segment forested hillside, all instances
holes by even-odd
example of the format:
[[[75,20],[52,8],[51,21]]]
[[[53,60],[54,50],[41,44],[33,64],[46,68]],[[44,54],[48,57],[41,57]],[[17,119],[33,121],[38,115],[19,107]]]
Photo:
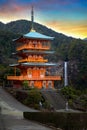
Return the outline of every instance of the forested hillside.
[[[40,33],[50,36],[55,37],[53,41],[52,42],[52,49],[55,50],[55,54],[51,57],[49,57],[50,62],[51,61],[58,62],[60,59],[60,61],[64,61],[67,58],[69,61],[69,80],[71,85],[73,85],[78,88],[86,88],[87,86],[87,41],[85,40],[77,39],[70,37],[68,37],[60,33],[58,33],[54,31],[53,30],[46,27],[37,23],[34,23],[34,29]],[[19,20],[6,24],[4,24],[0,22],[0,64],[1,68],[0,70],[2,70],[2,65],[8,66],[8,64],[14,62],[14,60],[11,54],[13,53],[11,52],[15,52],[15,43],[12,42],[13,39],[17,38],[23,34],[27,33],[30,31],[31,27],[31,22],[29,21],[23,20]]]

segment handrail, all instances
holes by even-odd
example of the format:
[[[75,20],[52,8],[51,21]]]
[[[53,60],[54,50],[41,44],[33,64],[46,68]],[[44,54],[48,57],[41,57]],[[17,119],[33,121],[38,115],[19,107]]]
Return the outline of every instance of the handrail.
[[[18,60],[19,64],[21,62],[48,62],[48,60],[46,59],[29,59],[25,58],[27,59],[22,59]]]
[[[51,48],[48,46],[33,46],[35,47],[28,45],[30,46],[24,45],[22,46],[20,46],[16,48],[17,51],[25,49],[35,49],[40,50],[38,49],[45,50],[46,49],[47,50]]]
[[[21,76],[7,76],[7,79],[10,80],[61,80],[61,76],[49,76],[39,77],[35,77]]]

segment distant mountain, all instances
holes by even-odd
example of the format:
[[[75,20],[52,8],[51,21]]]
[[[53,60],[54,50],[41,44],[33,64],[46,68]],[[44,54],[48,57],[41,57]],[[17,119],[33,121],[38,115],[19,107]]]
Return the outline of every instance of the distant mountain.
[[[16,33],[17,34],[21,34],[21,35],[29,32],[31,28],[31,21],[23,20],[16,20],[18,21],[14,21],[6,24],[2,24],[2,26],[4,27],[0,28],[1,31],[2,29],[6,31],[10,31]],[[37,23],[34,23],[34,26],[35,30],[39,32],[40,33],[50,36],[55,37],[57,39],[63,39],[61,38],[68,40],[69,39],[69,40],[73,38],[69,37],[68,37],[60,33],[56,32],[49,28],[47,28],[47,27]],[[68,39],[66,39],[67,37]]]
[[[4,23],[0,22],[0,30],[4,29],[5,25]]]
[[[58,45],[64,43],[62,44],[68,43],[69,44],[72,39],[75,39],[71,37],[69,37],[61,33],[55,32],[55,31],[51,29],[46,27],[46,26],[36,23],[34,23],[34,28],[37,32],[50,36],[54,37],[53,44],[52,44],[55,49]],[[3,24],[3,28],[0,29],[1,31],[3,29],[5,31],[10,31],[10,32],[22,35],[29,32],[31,28],[31,21],[23,20],[16,20],[18,21],[14,21],[6,24]]]
[[[82,39],[86,41],[87,41],[87,38]]]

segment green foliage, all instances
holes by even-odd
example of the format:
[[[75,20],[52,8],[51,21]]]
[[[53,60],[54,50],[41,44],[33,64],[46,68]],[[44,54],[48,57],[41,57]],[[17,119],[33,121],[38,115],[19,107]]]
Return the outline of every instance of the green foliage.
[[[32,104],[38,104],[40,103],[38,102],[42,100],[42,96],[40,92],[37,90],[31,90],[28,92],[28,96],[25,100],[25,101],[27,105]]]
[[[50,103],[48,101],[44,101],[43,103],[43,107],[46,109],[50,110]]]
[[[18,35],[20,34],[16,34],[7,30],[0,30],[0,63],[7,64],[11,62],[9,61],[13,62],[12,55],[13,52],[15,52],[15,44],[11,44],[13,43],[12,40],[20,36]]]
[[[26,80],[22,82],[22,88],[26,90],[27,89],[29,89],[29,81]]]
[[[45,109],[49,109],[50,108],[50,104],[46,101],[45,100],[40,92],[37,88],[28,88],[30,89],[25,90],[27,89],[21,90],[17,90],[16,92],[16,96],[17,100],[18,100],[24,104],[30,107],[32,107],[36,109],[40,109],[39,103],[41,100],[43,108]]]
[[[73,100],[77,98],[77,93],[78,89],[77,91],[72,87],[69,86],[62,88],[61,93],[62,91],[63,95],[65,95],[67,99],[73,99]]]
[[[56,56],[55,60],[58,61],[58,59],[63,60],[65,60],[67,58],[69,61],[68,67],[69,77],[69,82],[70,80],[69,84],[79,89],[83,89],[87,88],[87,79],[86,81],[87,77],[87,41],[85,41],[78,39],[74,39],[70,40],[67,44],[65,41],[65,44],[62,44],[56,48],[56,51],[55,56]]]
[[[86,112],[87,108],[87,91],[83,92],[85,91],[78,90],[72,87],[67,87],[69,86],[62,88],[61,93],[62,91],[62,94],[66,97],[68,101],[70,106],[74,107],[75,109],[85,110]],[[74,103],[74,106],[73,105]]]

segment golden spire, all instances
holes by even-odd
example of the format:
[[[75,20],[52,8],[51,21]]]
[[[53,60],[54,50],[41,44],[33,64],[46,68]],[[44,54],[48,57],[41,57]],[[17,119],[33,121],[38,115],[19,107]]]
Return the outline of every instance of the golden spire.
[[[31,16],[31,23],[32,21],[31,26],[31,31],[34,32],[35,32],[34,27],[34,14],[33,7],[32,5]]]

